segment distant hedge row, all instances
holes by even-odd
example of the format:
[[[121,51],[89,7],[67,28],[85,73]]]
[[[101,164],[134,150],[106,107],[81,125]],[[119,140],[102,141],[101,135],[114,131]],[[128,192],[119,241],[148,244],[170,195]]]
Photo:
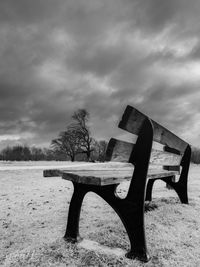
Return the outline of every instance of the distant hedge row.
[[[32,147],[25,146],[19,145],[18,145],[11,147],[7,147],[0,152],[0,160],[3,160],[8,161],[6,160],[15,161],[27,161],[32,160],[36,161],[43,160],[62,160],[62,158],[60,155],[56,155],[55,152],[49,149],[44,148]],[[64,156],[63,159],[64,161]],[[65,159],[66,161],[66,156]]]
[[[30,161],[28,160],[39,161],[45,160],[47,161],[54,160],[59,161],[70,160],[70,158],[64,153],[59,152],[51,149],[35,147],[30,147],[21,145],[17,145],[12,147],[8,147],[4,149],[0,152],[0,160],[11,161]],[[200,149],[193,147],[192,150],[191,162],[198,164],[200,163]],[[103,161],[104,155],[101,154],[94,151],[92,155],[92,159],[94,160],[98,160]],[[77,155],[76,160],[85,160],[84,155],[80,154],[81,155]]]

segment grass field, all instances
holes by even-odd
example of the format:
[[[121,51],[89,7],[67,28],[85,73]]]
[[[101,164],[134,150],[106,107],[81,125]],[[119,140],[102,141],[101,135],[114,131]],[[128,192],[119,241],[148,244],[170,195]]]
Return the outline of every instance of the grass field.
[[[42,173],[43,168],[59,165],[61,166],[65,163],[42,162],[35,167],[35,163],[0,164],[0,234],[0,266],[54,266],[58,267],[65,266],[148,266],[157,266],[200,267],[200,167],[192,164],[189,175],[189,205],[180,204],[174,190],[167,190],[162,182],[156,182],[153,194],[153,201],[146,206],[147,210],[145,214],[147,244],[151,259],[147,264],[143,264],[136,260],[132,261],[127,259],[122,255],[116,256],[113,252],[95,249],[91,250],[72,244],[66,243],[63,239],[66,225],[69,202],[73,191],[72,184],[58,177],[43,178]],[[80,232],[82,237],[92,240],[111,248],[119,248],[126,251],[129,249],[129,242],[122,224],[112,209],[101,199],[93,193],[89,193],[84,200],[80,223]],[[125,184],[119,189],[124,193]]]

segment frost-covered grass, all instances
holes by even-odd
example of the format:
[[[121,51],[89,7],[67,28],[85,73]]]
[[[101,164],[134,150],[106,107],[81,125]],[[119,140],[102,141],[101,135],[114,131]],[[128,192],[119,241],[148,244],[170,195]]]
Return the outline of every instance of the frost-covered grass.
[[[73,191],[71,183],[60,178],[42,178],[42,169],[23,169],[1,170],[0,173],[0,232],[0,266],[98,266],[167,266],[195,267],[200,266],[200,247],[199,243],[200,237],[200,167],[192,165],[189,176],[189,205],[180,204],[179,200],[173,190],[167,190],[162,182],[156,182],[153,201],[151,203],[147,203],[145,216],[146,228],[147,244],[151,257],[151,261],[145,264],[135,261],[128,260],[123,256],[118,256],[106,253],[96,250],[88,250],[75,244],[66,243],[62,238],[64,234],[67,220],[67,215],[70,199]],[[120,248],[126,251],[129,249],[129,242],[126,233],[122,224],[112,209],[101,199],[93,193],[89,193],[84,200],[80,223],[80,232],[81,236],[87,239],[93,240],[108,247]],[[121,189],[123,192],[123,185]]]

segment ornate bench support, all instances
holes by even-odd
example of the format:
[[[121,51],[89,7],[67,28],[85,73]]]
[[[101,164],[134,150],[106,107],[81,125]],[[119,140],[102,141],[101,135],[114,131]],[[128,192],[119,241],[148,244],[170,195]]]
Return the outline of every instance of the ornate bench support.
[[[188,204],[188,195],[187,191],[188,175],[189,168],[191,155],[191,147],[188,145],[183,155],[181,163],[182,169],[179,180],[178,182],[174,182],[173,179],[174,176],[170,177],[163,178],[160,180],[162,180],[172,187],[176,192],[178,195],[181,202],[181,203]],[[153,185],[156,179],[150,179],[147,184],[146,196],[146,200],[149,201],[153,200],[152,199],[152,193]]]
[[[124,200],[117,196],[115,192],[118,184],[112,185],[100,186],[74,183],[74,191],[70,205],[68,219],[67,228],[65,238],[70,241],[77,241],[79,234],[79,221],[81,205],[85,194],[90,191],[94,192],[100,196],[114,209],[121,219],[129,237],[131,247],[126,256],[132,259],[136,258],[146,263],[150,258],[147,251],[145,235],[144,220],[144,204],[146,188],[146,182],[149,160],[152,146],[153,134],[153,127],[150,120],[146,119],[143,124],[135,147],[130,157],[130,162],[134,164],[135,168],[127,196]]]
[[[146,191],[146,199],[144,200],[148,201],[151,201],[152,199],[152,191],[154,183],[156,180],[157,179],[152,179],[148,180]]]
[[[79,236],[79,225],[80,213],[83,200],[83,199],[85,195],[88,191],[83,188],[79,184],[75,183],[73,183],[74,187],[74,191],[72,196],[69,208],[68,217],[67,227],[66,232],[64,237],[67,241],[74,242],[78,241],[80,239]]]
[[[179,180],[178,182],[174,182],[170,180],[164,179],[162,180],[164,181],[174,188],[174,189],[177,193],[179,197],[181,202],[185,204],[188,204],[188,195],[187,191],[188,175],[189,168],[191,155],[191,147],[188,145],[183,155],[181,163],[182,169]]]

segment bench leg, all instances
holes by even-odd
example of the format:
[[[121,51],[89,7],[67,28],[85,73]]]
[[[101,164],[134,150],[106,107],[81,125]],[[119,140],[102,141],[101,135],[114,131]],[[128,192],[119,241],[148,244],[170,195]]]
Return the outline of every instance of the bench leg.
[[[131,259],[137,259],[144,262],[148,262],[150,258],[147,252],[145,236],[144,221],[144,205],[143,201],[139,201],[133,202],[130,198],[121,199],[117,197],[115,193],[117,185],[110,185],[101,187],[93,185],[78,184],[74,183],[74,192],[71,200],[69,209],[67,227],[66,232],[64,237],[67,241],[72,242],[76,242],[80,240],[79,231],[79,222],[81,207],[85,194],[90,191],[95,193],[101,197],[113,208],[120,218],[127,232],[130,242],[131,247],[129,252],[125,255]]]
[[[181,164],[182,168],[182,169],[179,180],[178,182],[174,182],[171,180],[166,179],[168,178],[164,178],[163,181],[164,181],[172,187],[173,187],[176,192],[178,195],[181,202],[181,203],[188,204],[188,196],[187,189],[188,175],[190,162],[191,154],[191,149],[189,145],[188,145],[183,156]]]
[[[180,199],[182,203],[188,204],[188,194],[187,190],[188,176],[189,169],[191,156],[191,147],[188,145],[184,153],[181,164],[182,168],[181,174],[178,182],[175,188],[176,191],[179,196]]]
[[[137,259],[144,262],[148,262],[150,259],[149,255],[147,251],[145,235],[144,218],[144,205],[143,201],[139,202],[134,202],[127,198],[121,199],[115,195],[115,192],[117,185],[109,185],[102,188],[96,187],[91,188],[91,190],[100,196],[113,208],[120,218],[127,232],[130,242],[131,247],[129,252],[125,255],[131,259]]]
[[[173,182],[173,175],[171,180],[169,180],[169,177],[161,179],[164,181],[171,187],[175,190],[181,202],[181,203],[186,204],[188,204],[188,200],[187,187],[187,183],[182,183],[181,181],[177,182]]]
[[[148,181],[146,191],[146,195],[145,200],[147,201],[151,201],[152,199],[152,191],[154,183],[156,179],[151,179],[149,180]]]
[[[126,199],[127,203],[132,203],[132,211],[130,211],[130,214],[125,214],[125,226],[127,229],[131,245],[131,249],[127,255],[127,257],[132,258],[136,258],[142,261],[147,262],[150,258],[148,254],[147,249],[145,235],[144,210],[144,205],[146,192],[147,176],[148,168],[152,146],[153,134],[153,127],[151,121],[147,118],[144,122],[137,140],[135,149],[132,153],[129,161],[135,165],[135,168]]]
[[[150,259],[150,257],[147,250],[145,234],[144,217],[143,211],[141,211],[141,207],[137,208],[129,213],[129,211],[125,214],[124,218],[125,218],[124,224],[126,228],[129,238],[131,247],[128,253],[126,254],[127,258],[133,259],[137,259],[143,262],[148,262]]]
[[[124,225],[130,240],[131,247],[130,251],[125,255],[129,258],[134,259],[136,258],[143,262],[147,262],[150,258],[147,251],[145,235],[144,218],[144,205],[146,190],[146,184],[148,168],[152,145],[153,135],[153,127],[151,121],[147,118],[143,123],[137,140],[136,145],[130,156],[129,162],[135,165],[133,175],[127,196],[125,199],[120,199],[115,196],[115,187],[110,187],[110,191],[106,192],[105,190],[97,193],[103,198],[107,201],[120,217]],[[113,193],[111,194],[112,189]]]
[[[70,204],[69,209],[68,215],[68,219],[66,231],[64,238],[65,239],[70,242],[76,242],[80,239],[79,232],[79,225],[80,213],[83,200],[84,197],[87,192],[84,188],[75,183],[73,183],[74,187],[74,190]]]
[[[188,204],[188,197],[187,188],[187,184],[185,185],[180,183],[176,183],[178,184],[173,185],[173,187],[177,193],[181,202],[181,203],[186,204]]]
[[[181,203],[186,204],[188,204],[188,199],[187,188],[187,184],[183,184],[179,182],[174,182],[172,181],[173,177],[173,175],[170,180],[169,178],[171,177],[162,178],[163,181],[167,183],[166,184],[175,190],[181,202]]]

